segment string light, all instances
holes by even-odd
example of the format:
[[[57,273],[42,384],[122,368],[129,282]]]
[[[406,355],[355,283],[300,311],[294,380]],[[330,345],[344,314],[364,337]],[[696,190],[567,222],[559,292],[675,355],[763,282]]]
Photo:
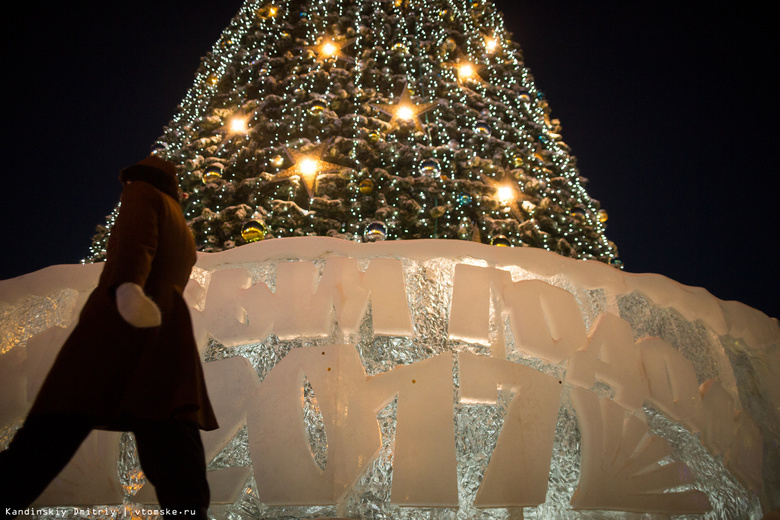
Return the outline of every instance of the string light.
[[[246,179],[255,179],[248,203],[266,219],[282,219],[285,225],[273,228],[274,236],[319,233],[311,227],[325,218],[315,213],[292,211],[299,181],[305,185],[310,200],[317,196],[317,180],[335,171],[327,199],[338,197],[347,217],[341,219],[337,231],[359,237],[376,210],[364,200],[382,201],[389,238],[401,238],[424,232],[455,238],[463,219],[478,216],[474,226],[485,242],[502,233],[514,245],[524,242],[516,222],[535,230],[537,246],[556,251],[558,238],[565,238],[584,256],[610,259],[615,250],[604,235],[604,223],[598,219],[598,207],[587,194],[557,125],[518,53],[502,43],[508,40],[499,13],[490,9],[472,10],[469,3],[449,3],[446,11],[418,2],[379,4],[365,0],[313,2],[302,11],[291,8],[288,1],[264,6],[248,1],[204,61],[193,86],[158,144],[164,154],[182,163],[199,157],[220,159],[231,178],[219,181],[219,189],[200,183],[204,165],[191,163],[180,177],[184,189],[190,192],[186,211],[202,247],[218,249],[237,237],[224,234],[239,224],[228,224],[239,184]],[[223,120],[231,110],[253,114],[251,138],[212,141],[215,121]],[[420,42],[446,42],[454,29],[465,36],[457,65],[443,66],[436,47],[426,48]],[[407,184],[423,158],[435,158],[441,165],[443,177],[426,177],[426,185]],[[525,179],[485,195],[477,188],[493,178],[498,182],[509,171]],[[297,19],[297,37],[318,43],[310,53],[296,53],[288,22]],[[250,117],[225,124],[225,136],[250,135]],[[569,216],[558,216],[556,207],[577,206],[585,208],[584,225],[575,225]],[[402,229],[410,214],[401,208],[402,196],[420,206],[414,229]],[[310,150],[309,143],[336,137],[339,143],[327,157]],[[407,78],[403,93],[392,103],[376,103],[393,95],[386,78]],[[349,177],[350,170],[375,183],[370,194],[363,193]],[[294,165],[274,175],[286,161],[278,152],[283,147],[289,149]],[[540,182],[529,199],[520,189],[529,179]],[[329,109],[308,111],[315,99]],[[370,107],[389,114],[390,122],[383,121]],[[548,185],[555,178],[564,179],[564,189]],[[290,201],[283,213],[273,201]],[[460,193],[469,193],[470,202],[459,204]],[[523,214],[491,209],[495,204]],[[247,102],[264,103],[257,113]],[[352,44],[354,59],[343,52]],[[420,104],[411,101],[412,87]],[[293,178],[293,183],[268,182]],[[524,158],[516,164],[512,156]]]

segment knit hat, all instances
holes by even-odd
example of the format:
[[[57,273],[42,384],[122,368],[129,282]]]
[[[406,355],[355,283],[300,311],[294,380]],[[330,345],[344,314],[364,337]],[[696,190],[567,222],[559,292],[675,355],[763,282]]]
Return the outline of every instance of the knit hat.
[[[176,168],[173,163],[156,156],[150,155],[139,162],[122,170],[119,177],[120,181],[125,184],[132,181],[143,181],[153,185],[156,188],[177,200],[179,199],[179,195],[178,184],[176,176]]]

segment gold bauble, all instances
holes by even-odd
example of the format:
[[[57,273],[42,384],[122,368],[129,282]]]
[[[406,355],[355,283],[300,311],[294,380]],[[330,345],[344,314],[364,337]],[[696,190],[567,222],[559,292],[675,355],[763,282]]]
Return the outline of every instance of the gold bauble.
[[[503,235],[497,235],[491,239],[490,243],[495,246],[502,247],[511,247],[511,243],[509,239]]]
[[[310,114],[315,115],[321,114],[327,107],[326,103],[322,100],[314,100],[310,105],[308,110]]]
[[[244,241],[248,243],[259,241],[264,239],[268,230],[266,224],[261,221],[255,220],[248,221],[242,226],[241,235]]]
[[[214,182],[222,178],[222,173],[223,169],[221,165],[215,165],[208,166],[205,170],[202,177],[202,181],[205,183]]]

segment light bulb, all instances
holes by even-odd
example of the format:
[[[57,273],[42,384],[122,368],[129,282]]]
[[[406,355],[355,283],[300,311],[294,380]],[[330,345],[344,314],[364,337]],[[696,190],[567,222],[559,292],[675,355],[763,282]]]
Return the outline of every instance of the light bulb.
[[[475,73],[474,67],[470,64],[466,63],[459,66],[458,69],[458,75],[461,80],[470,78],[474,77]]]
[[[311,175],[317,172],[317,162],[313,159],[309,158],[305,158],[300,161],[299,166],[300,171],[304,175]]]
[[[334,55],[338,52],[338,47],[331,42],[327,42],[322,45],[321,49],[321,53],[326,57],[330,57]]]
[[[397,113],[397,117],[404,120],[411,120],[414,116],[414,112],[411,107],[405,105],[398,107]]]
[[[500,186],[497,191],[497,197],[501,203],[506,204],[514,198],[514,194],[512,188],[508,186]]]
[[[246,119],[241,117],[235,117],[231,119],[229,125],[229,129],[231,133],[239,134],[244,134],[248,133],[248,128]]]

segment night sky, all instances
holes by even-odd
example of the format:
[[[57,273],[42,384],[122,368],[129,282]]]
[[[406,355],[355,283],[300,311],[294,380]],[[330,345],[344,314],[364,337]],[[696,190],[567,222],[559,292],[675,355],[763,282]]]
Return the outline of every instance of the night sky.
[[[562,136],[577,158],[581,175],[590,180],[586,190],[609,212],[607,236],[617,244],[628,273],[659,273],[687,285],[704,287],[720,299],[739,301],[779,317],[777,261],[779,173],[773,151],[777,149],[778,88],[770,79],[777,74],[777,40],[767,11],[748,2],[738,7],[699,3],[703,8],[679,7],[687,2],[504,0],[496,2],[536,81],[563,127]],[[0,202],[5,221],[0,260],[0,280],[14,277],[55,264],[77,263],[86,255],[95,226],[103,223],[122,191],[116,178],[120,169],[145,157],[193,82],[200,57],[207,53],[242,4],[241,0],[120,0],[20,5],[23,13],[10,16],[3,33],[4,95],[3,181]]]

